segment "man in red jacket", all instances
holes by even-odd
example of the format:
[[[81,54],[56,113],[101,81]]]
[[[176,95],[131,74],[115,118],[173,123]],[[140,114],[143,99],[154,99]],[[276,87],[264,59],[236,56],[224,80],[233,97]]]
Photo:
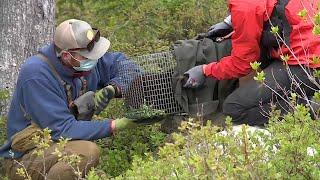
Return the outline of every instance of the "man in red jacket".
[[[252,79],[248,83],[234,91],[224,102],[223,109],[224,114],[232,117],[235,124],[262,125],[269,121],[266,115],[270,110],[270,102],[274,103],[283,109],[288,110],[289,106],[286,102],[286,97],[291,90],[296,92],[301,95],[301,102],[307,101],[307,97],[312,97],[315,91],[319,90],[319,85],[309,79],[309,75],[312,75],[315,69],[320,67],[320,63],[312,61],[316,58],[320,56],[320,37],[313,34],[314,25],[313,20],[317,10],[318,4],[314,4],[307,0],[291,0],[286,4],[284,12],[286,20],[291,28],[288,41],[269,52],[273,58],[278,58],[263,70],[266,74],[264,83],[266,84],[262,85]],[[238,78],[245,76],[252,71],[250,63],[261,60],[261,41],[265,27],[276,6],[282,0],[241,0],[229,0],[229,9],[231,17],[231,22],[234,33],[232,36],[232,50],[231,55],[223,58],[218,62],[197,66],[184,73],[190,76],[185,85],[188,88],[195,88],[202,86],[206,77],[211,77],[220,80]],[[303,9],[307,10],[309,16],[303,18],[298,15]],[[287,62],[288,68],[282,60],[279,55],[288,56]]]

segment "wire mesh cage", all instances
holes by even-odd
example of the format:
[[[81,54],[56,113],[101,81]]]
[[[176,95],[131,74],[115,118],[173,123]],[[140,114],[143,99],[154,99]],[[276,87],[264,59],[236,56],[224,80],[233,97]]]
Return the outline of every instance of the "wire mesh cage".
[[[174,73],[174,69],[176,65],[176,62],[171,51],[163,52],[145,55],[133,58],[129,61],[123,61],[119,62],[119,70],[122,81],[125,85],[122,91],[126,106],[130,108],[137,109],[143,107],[145,105],[157,110],[161,110],[167,114],[176,114],[181,112],[182,110],[178,103],[175,101],[172,85],[172,74]]]

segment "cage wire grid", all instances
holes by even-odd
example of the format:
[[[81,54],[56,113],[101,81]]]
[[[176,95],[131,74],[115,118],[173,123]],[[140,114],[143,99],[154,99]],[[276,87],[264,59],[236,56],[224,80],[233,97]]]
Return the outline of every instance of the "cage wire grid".
[[[121,61],[118,62],[118,66],[121,82],[123,83],[123,87],[122,91],[125,104],[128,108],[138,109],[145,105],[149,106],[155,109],[161,110],[168,114],[176,114],[182,112],[182,109],[177,102],[174,97],[173,89],[172,84],[172,77],[176,64],[172,51],[166,51],[164,52],[156,53],[135,57],[129,60]]]

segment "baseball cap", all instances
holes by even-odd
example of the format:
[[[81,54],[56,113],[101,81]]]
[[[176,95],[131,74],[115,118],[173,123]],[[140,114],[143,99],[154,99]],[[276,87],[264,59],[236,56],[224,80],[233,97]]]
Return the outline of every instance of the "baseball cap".
[[[70,19],[65,21],[58,25],[55,31],[54,38],[54,42],[56,46],[62,50],[73,50],[77,52],[81,55],[89,59],[98,59],[106,53],[110,46],[110,41],[104,37],[100,37],[100,34],[98,30],[93,28],[87,22],[80,20],[74,19]],[[87,48],[89,44],[94,46],[91,48]]]

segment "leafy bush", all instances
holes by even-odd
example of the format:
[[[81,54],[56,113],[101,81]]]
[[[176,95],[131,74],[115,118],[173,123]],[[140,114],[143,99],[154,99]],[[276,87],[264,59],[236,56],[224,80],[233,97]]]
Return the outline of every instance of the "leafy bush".
[[[3,144],[6,139],[6,118],[0,115],[0,144]],[[4,107],[2,106],[1,102],[5,101],[9,99],[9,91],[7,90],[0,90],[0,108],[2,111]]]
[[[6,139],[6,119],[5,117],[1,117],[0,115],[0,130],[1,128],[0,133],[0,144],[3,144]]]
[[[124,105],[124,101],[121,99],[112,99],[105,110],[100,113],[99,116],[98,116],[94,118],[101,119],[106,118],[110,118],[112,119],[124,117],[126,113],[126,109]]]
[[[0,116],[5,114],[6,110],[6,103],[8,100],[10,96],[10,94],[9,89],[5,88],[1,88],[1,83],[0,85]]]
[[[0,146],[5,142],[6,138],[6,118],[0,115]],[[9,97],[9,91],[7,90],[0,90],[0,108],[2,111],[4,107],[2,106],[1,102],[6,101]],[[4,174],[3,161],[3,160],[4,159],[0,158],[0,178],[2,178],[0,179],[5,178],[1,176]]]
[[[138,157],[142,159],[146,157],[145,153],[157,153],[157,148],[165,142],[167,135],[159,130],[161,125],[156,124],[151,126],[141,127],[134,129],[117,132],[118,133],[110,138],[103,139],[96,141],[101,148],[100,164],[95,171],[101,173],[98,173],[100,178],[103,177],[115,177],[121,174],[130,169],[132,165],[132,161],[133,157]],[[96,118],[101,119],[106,117],[111,118],[119,118],[124,117],[127,113],[126,109],[122,100],[113,99],[108,107]],[[91,176],[95,176],[92,173]]]
[[[100,163],[97,169],[104,171],[109,177],[114,177],[119,175],[123,173],[127,170],[131,168],[132,164],[132,160],[135,156],[145,160],[146,155],[144,154],[148,153],[152,154],[157,152],[157,148],[165,142],[167,135],[159,131],[159,125],[155,125],[153,126],[143,127],[126,131],[119,132],[114,136],[110,138],[99,140],[98,143],[101,148],[101,156]]]
[[[205,32],[209,26],[221,20],[226,14],[226,4],[224,0],[142,0],[138,1],[134,0],[92,0],[80,1],[74,0],[70,1],[62,0],[58,0],[56,14],[57,20],[57,24],[69,18],[76,18],[84,20],[101,30],[103,34],[111,40],[113,50],[125,52],[126,54],[131,56],[144,54],[152,52],[156,52],[168,49],[173,42],[180,39],[193,38],[198,32]]]
[[[149,154],[147,160],[138,157],[134,159],[132,169],[127,171],[125,175],[118,177],[118,179],[125,179],[129,178],[138,179],[145,179],[145,177],[152,179],[161,179],[164,177],[170,179],[274,179],[288,179],[289,177],[295,179],[320,179],[320,146],[319,142],[320,128],[320,121],[312,120],[308,111],[309,109],[301,105],[297,105],[295,112],[287,114],[283,120],[279,120],[278,111],[272,112],[273,116],[270,123],[265,130],[258,130],[252,131],[246,126],[242,126],[240,132],[236,133],[231,126],[230,123],[224,131],[220,128],[212,126],[209,122],[206,126],[201,127],[198,123],[191,120],[183,125],[180,132],[173,135],[174,143],[168,143],[160,149],[158,158]]]

